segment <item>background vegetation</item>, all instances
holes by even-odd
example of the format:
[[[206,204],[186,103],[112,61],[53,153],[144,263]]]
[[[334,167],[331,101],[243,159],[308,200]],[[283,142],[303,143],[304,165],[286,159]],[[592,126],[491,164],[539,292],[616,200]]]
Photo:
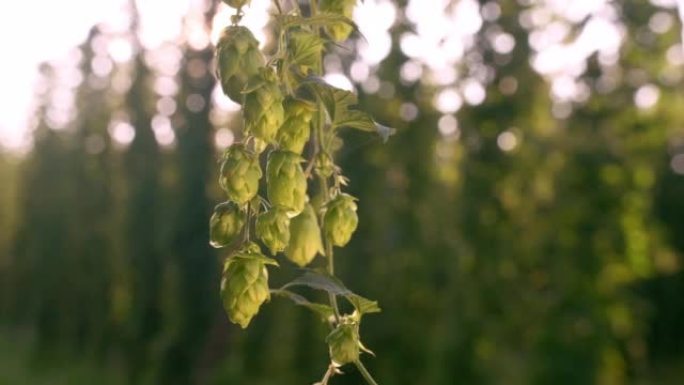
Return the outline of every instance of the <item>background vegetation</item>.
[[[483,21],[463,59],[454,66],[464,78],[482,72],[486,99],[463,105],[455,115],[435,107],[444,88],[424,75],[409,80],[403,74],[417,62],[401,49],[402,38],[416,26],[400,16],[390,30],[393,44],[388,57],[372,70],[379,86],[356,84],[363,107],[383,123],[399,129],[387,144],[350,132],[340,161],[351,181],[350,192],[359,198],[360,226],[353,241],[337,256],[338,272],[355,291],[379,300],[384,312],[365,321],[363,339],[379,356],[365,361],[382,384],[602,384],[680,384],[684,375],[684,75],[680,30],[676,10],[640,0],[612,1],[625,38],[615,57],[590,54],[575,81],[584,88],[568,101],[554,95],[555,82],[532,68],[534,33],[552,20],[527,26],[523,16],[539,3],[534,1],[482,3]],[[52,64],[41,67],[45,87],[38,90],[32,151],[22,155],[0,151],[0,384],[313,384],[327,361],[323,327],[309,314],[274,297],[245,332],[228,323],[218,301],[220,254],[208,247],[208,217],[218,200],[216,160],[231,126],[238,133],[239,115],[227,113],[213,103],[212,47],[179,42],[177,68],[166,74],[136,38],[137,14],[133,7],[130,40],[136,49],[131,60],[103,73],[94,66],[108,33],[96,27],[76,52],[75,69],[83,79],[74,87],[76,112],[63,127],[54,122],[55,92],[61,86]],[[326,60],[349,72],[355,50],[339,49]],[[514,38],[514,48],[502,53],[490,36],[502,30]],[[174,78],[177,89],[168,96],[160,85],[159,77]],[[570,22],[567,40],[580,33],[587,19]],[[360,378],[353,374],[335,379],[336,384],[356,384]],[[202,11],[208,27],[217,4]],[[671,25],[664,29],[655,17],[670,17]],[[166,126],[173,128],[173,141],[164,136]],[[444,2],[444,12],[451,12],[456,2]],[[407,1],[395,1],[401,15]]]

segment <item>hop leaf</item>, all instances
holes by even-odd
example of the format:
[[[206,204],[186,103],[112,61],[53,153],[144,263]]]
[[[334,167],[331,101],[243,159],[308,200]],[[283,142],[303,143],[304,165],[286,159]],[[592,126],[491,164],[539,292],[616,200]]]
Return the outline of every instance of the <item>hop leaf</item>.
[[[243,112],[245,120],[245,129],[256,137],[268,143],[274,143],[276,135],[284,120],[284,112],[283,103],[284,97],[277,81],[275,73],[270,69],[262,68],[259,73],[249,81],[256,86],[246,88],[245,103]]]
[[[288,99],[285,103],[285,121],[277,134],[277,141],[281,148],[297,154],[301,154],[307,141],[309,140],[310,134],[310,125],[315,109],[311,104],[304,101],[293,99]]]
[[[246,222],[246,212],[233,202],[225,202],[216,206],[213,214],[210,220],[210,243],[212,247],[219,248],[227,246],[237,240]]]
[[[265,65],[265,59],[259,49],[259,43],[255,38],[249,29],[241,26],[229,26],[223,30],[222,34],[216,48],[217,64],[217,75],[221,83],[224,93],[234,101],[241,104],[243,101],[243,96],[242,92],[250,78],[258,74],[260,69]],[[238,8],[248,1],[242,0],[227,0],[227,4]]]
[[[261,305],[270,298],[268,283],[268,272],[265,266],[267,264],[277,265],[277,263],[261,254],[259,246],[254,243],[249,243],[234,255],[227,259],[224,265],[223,274],[221,282],[221,297],[225,309],[231,322],[239,324],[243,329],[247,327],[251,320],[258,312]]]
[[[277,207],[273,207],[268,211],[262,214],[257,218],[255,228],[257,237],[268,247],[272,254],[274,254],[285,249],[290,239],[290,220],[285,210]]]
[[[289,66],[295,66],[301,75],[307,75],[310,70],[314,70],[320,66],[320,61],[324,46],[323,40],[316,34],[302,30],[298,30],[290,33],[287,47],[288,51],[288,56],[287,58]]]
[[[223,0],[223,2],[232,7],[238,9],[243,7],[243,6],[248,4],[251,0]]]
[[[344,246],[348,243],[358,224],[357,206],[353,197],[347,194],[339,194],[333,200],[328,203],[323,224],[325,236],[336,246]]]
[[[352,17],[353,10],[356,4],[356,0],[322,0],[320,7],[321,11],[324,12],[340,15],[348,18]],[[334,40],[338,42],[346,40],[353,30],[353,26],[343,22],[332,23],[334,24],[326,26],[326,33]]]
[[[220,185],[230,199],[240,204],[245,204],[257,194],[258,190],[259,181],[262,176],[262,173],[257,156],[246,148],[243,144],[235,144],[226,151],[221,168],[221,174],[219,180]]]
[[[323,253],[323,246],[317,218],[313,208],[310,204],[306,204],[303,212],[291,220],[290,227],[290,242],[285,250],[285,254],[288,259],[301,267],[308,265],[315,257],[317,253]]]
[[[360,342],[357,327],[353,324],[345,323],[340,325],[329,334],[326,340],[329,346],[329,350],[331,359],[335,365],[340,366],[353,362],[359,359],[360,351]]]
[[[270,153],[266,170],[267,176],[268,198],[271,203],[276,206],[280,206],[295,214],[300,213],[303,209],[306,202],[306,192],[307,184],[305,176],[301,166],[302,158],[298,155],[292,152],[279,150]]]

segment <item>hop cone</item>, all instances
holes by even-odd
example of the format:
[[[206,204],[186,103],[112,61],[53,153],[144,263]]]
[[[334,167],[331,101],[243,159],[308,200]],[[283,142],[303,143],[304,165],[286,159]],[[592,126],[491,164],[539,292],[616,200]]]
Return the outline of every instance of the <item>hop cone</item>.
[[[328,203],[323,225],[325,236],[336,246],[345,246],[349,241],[358,224],[357,207],[353,197],[347,194],[340,194]]]
[[[290,239],[290,232],[289,227],[290,223],[290,219],[287,215],[286,211],[277,207],[273,207],[272,209],[262,214],[257,218],[255,227],[257,237],[268,247],[272,254],[274,254],[285,249]]]
[[[259,44],[249,29],[239,26],[228,26],[223,32],[217,45],[217,50],[216,54],[218,62],[217,67],[217,75],[220,80],[224,93],[234,101],[241,104],[243,100],[243,96],[242,92],[250,77],[259,74],[259,69],[264,66],[265,60],[262,54],[259,50]],[[230,3],[238,4],[244,4],[244,0],[232,0],[228,2],[228,5],[236,6]]]
[[[243,328],[247,327],[251,320],[258,312],[261,305],[270,298],[268,283],[268,272],[265,266],[267,264],[278,265],[275,261],[264,256],[257,245],[251,242],[225,261],[221,283],[221,296],[224,307],[231,322],[238,324]]]
[[[213,214],[210,220],[210,243],[213,247],[218,248],[227,246],[237,240],[246,222],[246,213],[240,209],[238,205],[233,202],[225,202],[216,206]]]
[[[310,204],[307,204],[303,212],[291,220],[290,227],[290,242],[285,250],[285,254],[287,258],[299,266],[303,267],[309,264],[319,252],[323,253],[323,248],[321,236],[317,218],[313,208]]]
[[[246,203],[256,195],[258,190],[259,181],[262,176],[262,173],[257,156],[245,148],[244,144],[235,144],[228,149],[224,155],[219,182],[222,188],[227,194],[228,198],[240,204]]]
[[[329,346],[330,355],[331,359],[338,367],[358,360],[360,353],[360,345],[358,332],[355,326],[351,324],[341,324],[329,334],[326,340]]]
[[[297,154],[301,154],[307,141],[309,140],[310,134],[310,123],[313,117],[314,108],[309,104],[303,101],[297,100],[288,100],[285,104],[285,121],[277,134],[277,140],[281,148]]]
[[[248,4],[251,0],[223,0],[223,2],[232,7],[237,9],[243,7],[243,6]]]
[[[306,200],[306,194],[307,184],[305,176],[301,166],[302,158],[298,155],[292,152],[286,151],[272,151],[268,160],[266,172],[267,176],[268,198],[272,205],[285,208],[294,213],[300,213],[304,207]]]
[[[344,16],[351,19],[354,8],[356,4],[356,0],[322,0],[320,7],[321,11]],[[346,40],[353,30],[353,27],[347,23],[339,22],[325,28],[327,33],[333,40],[339,42]]]
[[[284,97],[279,87],[275,73],[271,70],[267,69],[262,69],[258,76],[250,81],[258,84],[258,86],[245,95],[245,103],[243,112],[245,120],[245,129],[256,137],[268,143],[274,143],[277,132],[284,120],[284,112],[283,103]]]

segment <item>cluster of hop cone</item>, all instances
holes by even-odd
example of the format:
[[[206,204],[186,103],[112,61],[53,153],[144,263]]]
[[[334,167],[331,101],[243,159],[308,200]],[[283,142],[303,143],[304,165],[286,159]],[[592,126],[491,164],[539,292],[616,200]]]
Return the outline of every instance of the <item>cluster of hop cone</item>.
[[[228,200],[217,205],[210,221],[210,241],[212,246],[234,250],[225,262],[221,284],[221,297],[230,321],[246,328],[261,306],[270,297],[267,265],[277,265],[276,260],[265,255],[260,244],[266,247],[272,257],[282,252],[288,260],[300,267],[308,266],[318,254],[325,255],[324,241],[335,246],[343,246],[348,243],[358,224],[357,207],[353,197],[340,191],[339,186],[332,187],[313,203],[308,194],[308,177],[313,173],[326,180],[339,172],[328,153],[319,150],[306,172],[303,167],[305,161],[302,155],[310,141],[313,120],[320,118],[317,103],[297,97],[288,84],[284,84],[282,66],[289,52],[294,52],[296,59],[287,64],[294,72],[287,75],[290,83],[319,67],[325,41],[317,33],[297,27],[287,34],[287,49],[282,60],[267,61],[259,48],[259,43],[248,29],[236,23],[224,29],[216,48],[217,72],[224,93],[243,108],[244,128],[243,139],[228,148],[221,159],[219,183]],[[337,329],[336,357],[341,361],[349,362],[359,355],[356,334],[346,326]],[[320,2],[321,11],[350,17],[356,0],[333,0]],[[344,22],[325,27],[326,36],[335,41],[346,40],[353,29]],[[239,11],[249,0],[223,0]],[[266,198],[259,194],[264,177]],[[262,157],[266,159],[265,176],[261,164]]]

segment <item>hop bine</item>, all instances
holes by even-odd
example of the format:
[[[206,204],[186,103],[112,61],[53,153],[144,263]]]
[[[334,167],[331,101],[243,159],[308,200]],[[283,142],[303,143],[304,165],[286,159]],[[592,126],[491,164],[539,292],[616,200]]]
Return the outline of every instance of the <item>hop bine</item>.
[[[220,185],[227,195],[230,200],[243,205],[256,196],[258,189],[259,181],[262,177],[262,173],[257,156],[252,152],[246,148],[244,144],[234,144],[225,152],[221,167],[221,174],[219,180]]]
[[[227,259],[224,265],[221,287],[221,295],[224,307],[231,322],[238,324],[243,328],[247,327],[252,319],[258,312],[261,305],[270,298],[268,283],[268,272],[266,268],[266,264],[277,265],[275,261],[264,256],[261,252],[259,246],[254,243],[249,243],[239,251]]]
[[[243,140],[227,149],[221,160],[219,183],[229,201],[217,205],[210,221],[210,245],[219,248],[230,246],[231,254],[225,261],[221,281],[221,298],[230,321],[246,328],[273,292],[313,311],[333,328],[326,339],[331,361],[320,385],[328,385],[330,377],[343,373],[337,368],[353,362],[368,385],[378,385],[358,357],[362,351],[369,352],[359,338],[359,325],[364,315],[381,311],[377,303],[352,292],[334,275],[334,246],[344,246],[349,242],[358,225],[357,206],[354,198],[339,191],[347,181],[332,156],[344,145],[339,135],[339,129],[356,129],[368,132],[376,131],[385,141],[394,130],[375,123],[371,116],[357,108],[357,96],[352,92],[337,88],[321,80],[324,75],[322,60],[327,49],[348,38],[355,28],[350,19],[357,0],[311,0],[308,7],[299,7],[301,1],[293,1],[289,10],[278,1],[274,2],[278,12],[273,18],[275,33],[273,55],[266,59],[259,49],[259,43],[248,29],[238,25],[250,0],[221,0],[236,10],[230,18],[232,25],[223,30],[216,48],[217,66],[216,73],[224,93],[242,106],[243,128],[241,134]],[[285,257],[299,267],[306,267],[321,253],[325,266],[305,270],[300,276],[280,288],[269,291],[267,265],[277,265],[276,261],[265,256],[260,247],[266,247],[271,256],[283,251]],[[327,291],[328,304],[313,302],[295,291],[302,286]],[[350,314],[340,307],[337,300],[345,300],[355,309]],[[315,187],[312,194],[307,193],[309,175]],[[265,184],[261,166],[265,161]],[[304,155],[307,163],[306,174],[303,169]]]
[[[264,67],[265,63],[265,59],[259,49],[259,43],[248,28],[240,26],[229,26],[223,30],[222,34],[218,43],[216,51],[217,59],[217,76],[221,83],[222,88],[225,94],[237,103],[242,104],[244,97],[242,93],[249,79],[258,74],[260,69]],[[244,4],[246,1],[231,1],[236,4],[240,3]]]

